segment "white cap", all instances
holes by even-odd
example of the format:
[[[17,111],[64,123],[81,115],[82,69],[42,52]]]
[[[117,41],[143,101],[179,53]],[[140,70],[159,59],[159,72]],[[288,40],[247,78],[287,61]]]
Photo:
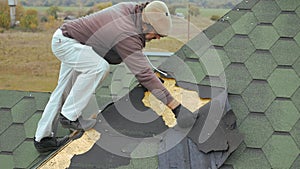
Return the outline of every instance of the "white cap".
[[[169,10],[167,6],[164,2],[160,1],[152,1],[147,5],[143,11],[142,18],[144,22],[149,24],[154,28],[157,33],[162,35],[167,36],[170,32],[172,28],[172,23],[171,16]]]

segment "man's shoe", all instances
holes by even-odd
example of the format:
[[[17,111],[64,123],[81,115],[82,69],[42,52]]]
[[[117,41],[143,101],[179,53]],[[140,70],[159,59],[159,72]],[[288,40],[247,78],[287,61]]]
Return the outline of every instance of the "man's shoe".
[[[40,153],[44,153],[49,151],[53,151],[56,150],[67,143],[69,141],[69,137],[67,136],[66,136],[62,138],[51,137],[47,137],[43,138],[40,142],[35,141],[35,137],[34,140],[34,145],[38,152]]]
[[[76,130],[88,130],[94,127],[96,123],[96,119],[90,119],[92,118],[87,119],[83,119],[81,115],[76,121],[71,121],[65,117],[61,114],[60,113],[59,120],[62,125],[62,127],[71,129]]]

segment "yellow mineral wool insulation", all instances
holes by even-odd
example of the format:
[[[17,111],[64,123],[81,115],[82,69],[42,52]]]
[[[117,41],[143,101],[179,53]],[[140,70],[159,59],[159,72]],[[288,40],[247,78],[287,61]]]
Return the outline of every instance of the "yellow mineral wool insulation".
[[[201,99],[196,91],[192,91],[181,88],[177,86],[175,86],[176,82],[174,79],[166,78],[162,78],[164,81],[163,85],[164,85],[175,99],[192,112],[194,112],[201,107],[210,101],[210,99]],[[153,96],[148,90],[146,93],[145,91],[145,96],[142,101],[145,105],[145,106],[149,107],[155,111],[159,116],[161,116],[165,123],[168,127],[173,127],[177,124],[176,119],[170,108],[169,108],[160,101]]]
[[[83,135],[80,138],[70,142],[70,143],[65,146],[51,158],[39,167],[39,169],[45,169],[64,168],[68,168],[71,162],[71,158],[75,155],[83,154],[84,153],[91,149],[92,147],[96,142],[96,141],[100,139],[100,133],[93,129],[90,130],[86,131],[85,131]]]

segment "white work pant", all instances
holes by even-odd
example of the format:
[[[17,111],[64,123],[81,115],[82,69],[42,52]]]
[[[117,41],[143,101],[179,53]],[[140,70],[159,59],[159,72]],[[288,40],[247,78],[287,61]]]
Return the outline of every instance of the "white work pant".
[[[83,45],[75,40],[62,35],[62,32],[59,28],[54,34],[52,40],[52,50],[54,54],[61,62],[61,67],[57,86],[51,95],[40,120],[36,131],[35,138],[36,141],[40,141],[42,138],[52,136],[54,122],[59,112],[71,121],[75,121],[79,117],[91,98],[97,87],[101,81],[109,71],[109,64],[89,46]]]

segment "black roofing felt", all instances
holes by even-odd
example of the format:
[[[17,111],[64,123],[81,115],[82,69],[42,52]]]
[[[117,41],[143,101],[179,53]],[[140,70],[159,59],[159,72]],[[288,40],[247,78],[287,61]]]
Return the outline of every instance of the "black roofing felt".
[[[243,138],[236,128],[236,118],[232,111],[227,111],[229,107],[222,109],[221,105],[222,101],[226,102],[226,92],[220,92],[211,102],[200,109],[199,112],[200,116],[192,130],[187,132],[187,138],[183,129],[177,127],[169,129],[159,117],[150,109],[144,106],[141,99],[144,97],[145,87],[137,86],[126,95],[114,103],[107,106],[102,112],[94,129],[101,133],[101,139],[93,146],[91,150],[84,154],[73,158],[70,166],[76,168],[80,167],[91,168],[95,167],[102,168],[113,168],[117,166],[125,166],[124,162],[129,162],[131,156],[138,149],[140,145],[144,143],[157,146],[152,155],[158,157],[158,168],[170,168],[174,167],[181,168],[190,168],[191,165],[197,168],[209,168],[220,167],[228,157],[232,151],[236,149],[241,142]],[[134,116],[140,120],[145,119],[157,119],[148,123],[136,123],[127,119]],[[214,124],[209,121],[205,123],[209,115],[216,114],[220,112],[220,123],[217,123],[218,117],[211,117]],[[207,86],[202,86],[201,89],[209,90],[213,89]],[[173,145],[175,147],[170,150],[167,150]],[[179,144],[174,142],[182,140]],[[203,158],[198,157],[199,153]],[[222,93],[225,97],[221,98]],[[110,150],[113,154],[108,152]]]

